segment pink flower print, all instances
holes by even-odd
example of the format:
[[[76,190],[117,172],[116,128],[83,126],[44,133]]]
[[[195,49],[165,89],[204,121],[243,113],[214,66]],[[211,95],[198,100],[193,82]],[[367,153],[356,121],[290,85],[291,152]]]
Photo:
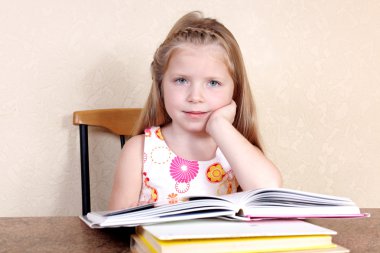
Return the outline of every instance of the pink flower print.
[[[175,188],[178,193],[184,193],[188,191],[190,187],[190,184],[185,182],[176,182],[175,187]]]
[[[197,174],[199,169],[198,162],[196,161],[189,161],[176,156],[172,161],[170,167],[170,174],[175,181],[178,182],[182,183],[186,183],[190,182],[193,178],[195,178]]]
[[[147,159],[147,155],[144,151],[143,158],[143,162],[146,163]]]
[[[147,137],[151,137],[151,128],[148,128],[144,130],[145,136]]]

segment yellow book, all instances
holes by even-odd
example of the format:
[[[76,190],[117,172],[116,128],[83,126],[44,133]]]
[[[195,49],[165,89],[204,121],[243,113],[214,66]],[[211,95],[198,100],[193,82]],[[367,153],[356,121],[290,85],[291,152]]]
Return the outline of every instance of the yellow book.
[[[133,234],[131,237],[131,252],[136,253],[195,253],[199,252],[216,253],[266,253],[270,252],[287,253],[346,253],[350,251],[347,249],[332,243],[324,236],[303,236],[303,238],[299,238],[297,243],[295,237],[291,238],[283,238],[282,241],[274,237],[272,242],[270,238],[266,238],[268,241],[261,241],[262,244],[255,244],[257,240],[252,241],[250,247],[246,248],[247,245],[235,238],[235,245],[226,247],[224,240],[215,240],[215,243],[210,243],[213,239],[202,240],[201,244],[194,247],[195,243],[184,240],[178,243],[171,243],[160,241],[156,242],[153,246],[144,236],[137,234]],[[285,243],[285,245],[272,246],[273,240],[277,243]],[[309,241],[303,247],[301,242],[302,240]],[[309,243],[314,240],[314,242],[321,241],[313,246]],[[286,243],[291,243],[293,246],[286,246]],[[293,244],[296,242],[297,245]]]
[[[336,244],[333,244],[333,247],[329,248],[321,249],[312,249],[306,250],[288,251],[281,251],[275,253],[349,253],[350,251],[350,250],[346,248]]]
[[[136,229],[137,235],[132,236],[132,243],[131,248],[142,248],[141,252],[167,253],[208,252],[206,253],[257,252],[291,251],[313,249],[321,249],[334,248],[335,246],[332,242],[332,237],[336,232],[310,223],[298,220],[272,220],[249,222],[235,222],[216,219],[197,219],[199,220],[184,221],[141,226]]]

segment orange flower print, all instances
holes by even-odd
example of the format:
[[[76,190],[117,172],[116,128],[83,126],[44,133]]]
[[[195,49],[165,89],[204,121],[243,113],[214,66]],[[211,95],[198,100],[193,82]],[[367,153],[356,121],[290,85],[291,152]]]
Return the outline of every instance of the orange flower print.
[[[227,194],[231,194],[232,192],[232,182],[228,181],[228,185]]]
[[[179,196],[175,193],[171,193],[170,195],[169,193],[167,200],[168,198],[168,203],[171,204],[173,204],[178,203],[178,199],[177,196]]]
[[[158,199],[158,194],[157,189],[151,186],[150,185],[149,181],[150,181],[149,177],[148,177],[146,172],[143,172],[143,182],[146,187],[146,190],[144,190],[145,194],[144,195],[144,199],[147,198],[147,203],[156,202]]]
[[[158,128],[155,132],[156,136],[161,140],[163,140],[164,139],[161,132],[161,128]]]
[[[158,193],[156,189],[155,188],[151,188],[151,200],[152,202],[156,202],[158,198]]]
[[[235,176],[233,175],[231,170],[226,173],[228,175],[226,176],[225,176],[223,180],[220,184],[217,191],[217,195],[221,195],[230,194],[236,192],[237,192],[238,184],[238,183]]]
[[[206,174],[207,178],[211,183],[215,183],[220,182],[224,179],[223,178],[226,174],[221,165],[222,164],[216,163],[208,167],[207,171],[206,169]]]

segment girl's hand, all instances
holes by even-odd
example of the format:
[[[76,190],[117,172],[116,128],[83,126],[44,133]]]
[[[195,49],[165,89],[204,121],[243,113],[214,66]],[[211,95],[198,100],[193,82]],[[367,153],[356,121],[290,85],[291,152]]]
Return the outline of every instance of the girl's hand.
[[[224,156],[232,170],[242,190],[244,191],[257,188],[272,187],[280,187],[282,181],[280,172],[272,162],[266,158],[262,151],[246,139],[232,124],[236,114],[236,105],[233,100],[231,103],[216,110],[211,114],[206,124],[206,131],[214,141]]]
[[[235,118],[236,110],[236,106],[237,108],[235,101],[232,100],[231,103],[216,110],[211,114],[206,124],[206,132],[211,133],[214,126],[217,126],[220,122],[225,121],[231,124],[232,124]]]

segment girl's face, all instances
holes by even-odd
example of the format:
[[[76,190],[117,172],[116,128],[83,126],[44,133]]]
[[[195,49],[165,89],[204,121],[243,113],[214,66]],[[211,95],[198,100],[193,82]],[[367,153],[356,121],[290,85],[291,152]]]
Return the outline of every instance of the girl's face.
[[[223,48],[217,45],[203,45],[183,44],[173,52],[168,64],[167,69],[163,76],[162,85],[165,106],[168,113],[172,120],[173,126],[178,126],[185,130],[195,132],[204,131],[208,119],[213,111],[231,103],[234,89],[234,84],[227,68],[226,61],[225,52]]]

